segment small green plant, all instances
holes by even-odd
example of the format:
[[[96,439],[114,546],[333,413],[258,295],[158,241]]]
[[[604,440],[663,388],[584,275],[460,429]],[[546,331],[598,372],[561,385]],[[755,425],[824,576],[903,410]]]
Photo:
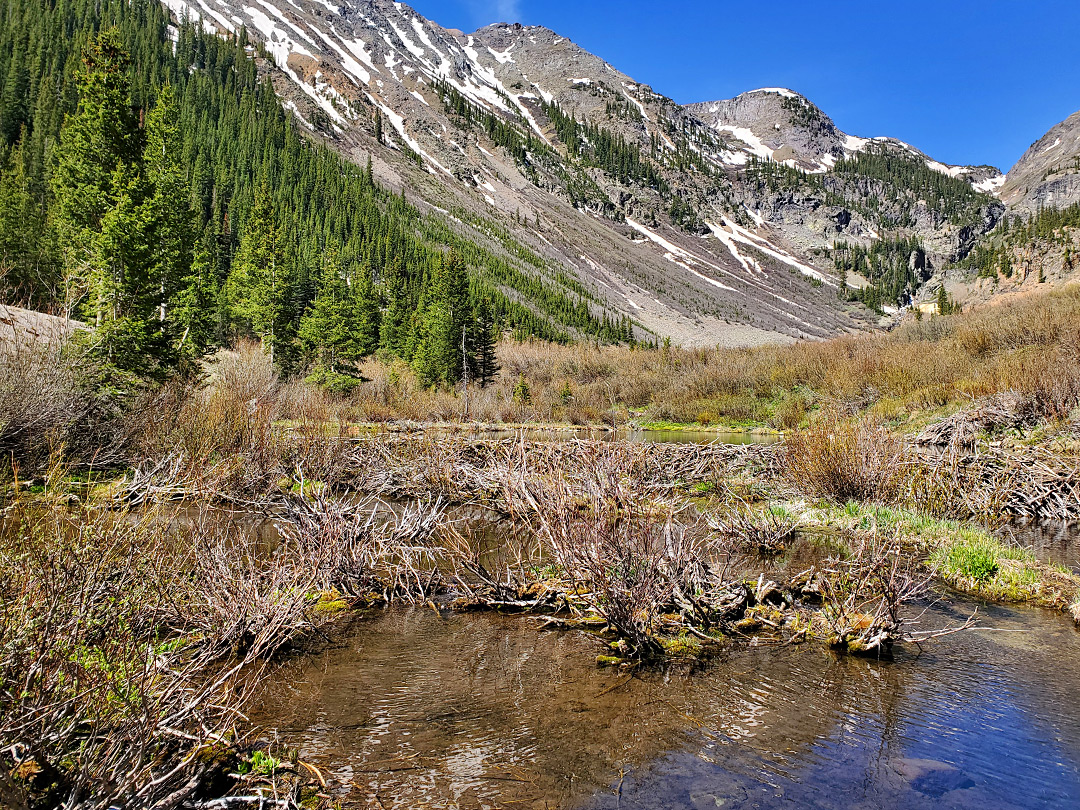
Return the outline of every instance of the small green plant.
[[[530,388],[523,374],[519,374],[519,378],[513,389],[513,397],[514,401],[520,404],[525,405],[531,404],[531,393]]]
[[[248,773],[265,776],[273,776],[282,763],[274,757],[267,751],[255,750],[247,761],[240,764],[240,773]]]
[[[574,397],[573,390],[570,382],[568,379],[564,381],[559,393],[560,400],[565,407],[573,401]]]
[[[956,576],[971,580],[977,583],[986,583],[993,579],[999,569],[997,558],[992,549],[982,544],[959,544],[950,547],[944,552],[943,565],[948,571]]]
[[[1026,562],[1033,560],[1031,553],[1023,549],[1003,544],[979,531],[967,528],[961,528],[958,537],[931,555],[931,560],[951,580],[964,580],[981,585],[988,585],[1003,572],[1001,562],[1007,560]]]

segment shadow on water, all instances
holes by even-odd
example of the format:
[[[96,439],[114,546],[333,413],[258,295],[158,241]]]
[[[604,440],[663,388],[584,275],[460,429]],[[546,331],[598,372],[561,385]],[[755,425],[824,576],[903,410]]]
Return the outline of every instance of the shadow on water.
[[[678,668],[627,675],[594,666],[595,642],[580,633],[540,632],[532,620],[488,614],[438,614],[430,608],[394,609],[355,624],[338,646],[283,667],[253,718],[349,789],[345,804],[393,807],[770,808],[1015,808],[1075,806],[1080,786],[1080,672],[1060,664],[1080,655],[1080,636],[1063,617],[1035,610],[983,609],[984,629],[941,639],[921,654],[911,649],[892,664],[838,657],[814,645],[798,648],[740,647],[696,672]],[[938,626],[965,618],[971,606],[936,607],[925,622]]]

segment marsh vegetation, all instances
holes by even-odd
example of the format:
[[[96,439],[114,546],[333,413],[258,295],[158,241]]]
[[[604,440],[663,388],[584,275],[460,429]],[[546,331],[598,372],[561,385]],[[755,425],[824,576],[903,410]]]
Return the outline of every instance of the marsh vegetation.
[[[740,649],[801,647],[882,661],[978,623],[977,611],[945,613],[935,606],[958,590],[987,601],[1030,603],[1078,614],[1076,573],[994,534],[1008,520],[1080,519],[1075,296],[1069,291],[982,313],[916,324],[891,335],[743,352],[567,348],[510,342],[499,347],[503,373],[493,386],[473,391],[418,389],[407,369],[373,363],[366,383],[346,398],[282,378],[254,343],[218,354],[201,373],[122,389],[75,344],[14,346],[2,353],[0,440],[8,463],[0,542],[0,667],[0,725],[3,802],[14,807],[313,806],[338,795],[320,766],[262,733],[247,715],[285,668],[322,651],[345,627],[392,606],[409,605],[443,616],[494,612],[589,642],[588,659],[633,678],[661,670],[693,671]],[[738,426],[784,426],[783,442],[771,444],[648,444],[613,437],[538,439],[523,431],[502,438],[467,429],[465,419],[620,423],[681,415],[735,401],[757,403]],[[268,536],[235,519],[238,512],[273,526]],[[425,433],[416,422],[438,420],[440,430]]]

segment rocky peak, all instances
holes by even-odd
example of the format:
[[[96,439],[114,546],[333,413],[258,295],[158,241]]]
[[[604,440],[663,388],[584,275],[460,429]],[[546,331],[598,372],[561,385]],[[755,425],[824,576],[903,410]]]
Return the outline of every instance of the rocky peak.
[[[1080,111],[1053,127],[1030,147],[1009,172],[1000,192],[1001,199],[1011,207],[1031,214],[1042,207],[1065,207],[1080,202]]]
[[[812,172],[825,171],[844,155],[846,137],[827,115],[803,96],[785,88],[765,88],[744,93],[732,99],[688,105],[687,109],[718,132],[733,136],[747,146],[751,154],[781,162],[789,161],[793,165]]]

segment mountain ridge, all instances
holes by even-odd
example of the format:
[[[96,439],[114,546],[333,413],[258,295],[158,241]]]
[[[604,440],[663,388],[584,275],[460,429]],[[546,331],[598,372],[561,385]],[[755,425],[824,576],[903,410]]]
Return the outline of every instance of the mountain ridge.
[[[198,14],[225,33],[254,33],[292,86],[276,80],[275,89],[306,127],[358,162],[371,158],[380,179],[445,213],[456,207],[513,226],[515,237],[582,281],[599,299],[631,317],[646,331],[692,345],[821,336],[873,326],[880,316],[929,295],[928,281],[945,266],[960,260],[998,223],[1005,207],[995,197],[1007,178],[993,167],[949,166],[896,139],[849,136],[808,99],[785,88],[761,88],[727,100],[680,106],[548,28],[498,22],[468,34],[440,27],[405,5],[384,0],[293,0],[279,7],[266,0],[248,6],[221,0],[164,0],[175,15]],[[850,273],[836,248],[872,251],[882,241],[887,265]]]

